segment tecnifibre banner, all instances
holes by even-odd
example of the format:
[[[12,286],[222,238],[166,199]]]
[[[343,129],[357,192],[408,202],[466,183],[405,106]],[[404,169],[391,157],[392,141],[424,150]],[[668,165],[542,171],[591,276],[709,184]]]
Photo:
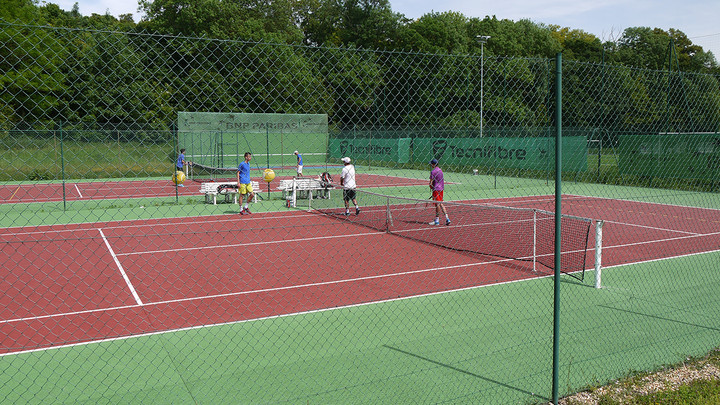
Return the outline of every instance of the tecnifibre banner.
[[[554,170],[555,148],[555,137],[523,138],[496,138],[421,138],[379,139],[363,138],[331,139],[330,144],[330,158],[339,158],[347,155],[357,160],[368,159],[372,160],[402,163],[410,162],[425,163],[434,158],[439,160],[441,165],[507,168],[531,170]],[[563,171],[583,172],[587,170],[587,142],[585,137],[563,137]]]
[[[555,154],[555,137],[521,138],[492,138],[422,138],[414,139],[413,143],[412,160],[418,162],[427,162],[434,158],[439,160],[441,165],[479,166],[486,167],[509,168],[532,170],[549,170],[554,169]],[[574,171],[579,172],[587,170],[587,142],[585,137],[562,137],[563,171]]]

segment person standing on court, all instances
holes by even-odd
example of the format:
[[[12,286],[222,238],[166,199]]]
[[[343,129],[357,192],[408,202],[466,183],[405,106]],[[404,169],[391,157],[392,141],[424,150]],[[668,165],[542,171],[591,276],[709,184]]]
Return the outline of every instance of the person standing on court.
[[[249,152],[244,153],[244,161],[239,164],[237,173],[238,191],[239,196],[238,200],[240,208],[239,214],[242,215],[251,214],[249,207],[249,201],[251,201],[254,195],[250,177],[250,167],[249,163],[252,158],[252,154]],[[248,196],[244,205],[243,204],[244,196]]]
[[[297,172],[297,177],[303,177],[302,173],[303,167],[303,163],[302,156],[296,149],[294,152],[294,155],[296,155],[297,161],[297,168],[296,166]]]
[[[185,160],[185,153],[186,149],[182,148],[176,162],[176,171],[180,171],[184,173],[184,167],[187,163]],[[186,187],[182,184],[179,184],[176,186],[181,187]]]
[[[349,216],[349,203],[351,199],[355,207],[355,211],[356,215],[359,215],[360,211],[357,201],[356,194],[355,167],[351,163],[351,159],[348,157],[344,157],[340,160],[343,162],[344,166],[341,172],[340,179],[340,184],[343,188],[343,198],[345,205],[345,216]]]
[[[439,219],[441,211],[445,215],[446,225],[450,225],[451,221],[448,215],[445,207],[442,203],[444,196],[444,176],[442,171],[438,165],[438,160],[433,158],[430,162],[432,169],[430,175],[430,181],[429,185],[432,193],[431,199],[435,201],[435,220],[429,223],[431,225],[439,225],[440,223]]]

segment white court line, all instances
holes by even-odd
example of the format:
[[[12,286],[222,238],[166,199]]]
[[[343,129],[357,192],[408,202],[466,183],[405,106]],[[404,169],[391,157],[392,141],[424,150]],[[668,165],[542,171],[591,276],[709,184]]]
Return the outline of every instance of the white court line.
[[[241,324],[271,319],[277,319],[338,310],[381,304],[431,296],[511,284],[521,283],[554,277],[551,273],[550,275],[512,280],[475,286],[465,287],[449,290],[374,301],[356,304],[352,304],[336,307],[311,310],[242,320],[200,325],[117,337],[70,344],[53,346],[8,353],[0,353],[0,358],[4,357],[36,352],[41,352],[58,349],[125,340],[158,335],[210,328],[220,326]],[[40,316],[36,317],[2,321],[0,324],[5,323],[73,315],[133,308],[137,306],[122,306],[99,310],[99,309],[60,314]],[[653,262],[720,252],[720,250],[679,255],[670,257],[610,266],[605,268],[617,268],[642,263]],[[472,263],[463,266],[481,265],[486,263]],[[166,305],[175,301],[165,301]],[[207,297],[202,297],[194,299],[202,299]]]
[[[4,324],[44,319],[51,319],[57,317],[94,313],[133,308],[140,306],[145,307],[178,303],[208,299],[213,299],[247,295],[262,293],[331,285],[385,278],[390,278],[409,275],[433,272],[458,268],[488,265],[513,261],[513,259],[500,259],[495,261],[485,262],[479,262],[407,271],[396,273],[358,277],[349,279],[343,279],[277,287],[204,296],[192,297],[152,302],[144,304],[139,302],[138,305],[128,305],[71,312],[4,320],[0,321],[0,324]]]
[[[109,251],[122,275],[138,305],[142,307],[143,303],[140,298],[120,262],[117,256],[114,252],[103,232],[99,227],[98,230]]]
[[[218,223],[224,223],[247,222],[247,219],[242,219],[236,216],[213,214],[211,215],[201,216],[176,217],[164,218],[136,219],[119,221],[119,225],[111,226],[104,226],[103,229],[137,229],[149,227],[166,226],[174,226],[181,224],[189,226],[195,224],[204,225]],[[30,227],[37,228],[51,228],[61,226],[81,226],[77,228],[54,230],[29,231],[0,234],[0,236],[8,235],[13,236],[22,235],[45,234],[49,232],[58,233],[67,233],[81,231],[87,231],[99,225],[105,225],[109,222],[102,222],[86,223],[82,222],[65,224],[35,225]],[[270,211],[272,212],[254,214],[253,221],[268,220],[274,220],[286,218],[318,217],[318,214],[308,213],[301,213],[290,211]],[[168,222],[135,224],[123,224],[123,222],[152,221],[159,221],[166,221]],[[20,226],[16,227],[7,227],[3,229],[18,229],[27,228],[30,226]],[[206,220],[209,217],[218,217],[218,219]]]
[[[148,254],[170,253],[183,251],[225,248],[255,246],[262,245],[314,241],[341,238],[351,238],[367,236],[383,235],[389,233],[384,231],[371,231],[360,233],[333,235],[314,237],[279,240],[274,240],[254,242],[218,245],[211,245],[196,247],[185,247],[159,250],[143,251],[134,251],[126,253],[117,253],[117,256],[128,256]],[[457,224],[452,226],[452,228],[480,227],[488,225],[500,225],[508,223],[514,223],[518,221],[499,221],[490,223],[478,224]],[[405,230],[397,230],[390,233],[394,234],[410,234],[415,232],[431,230],[436,228],[430,226]],[[532,221],[532,219],[524,220],[525,221]]]
[[[673,241],[689,239],[706,237],[707,236],[720,236],[720,232],[712,232],[714,233],[700,234],[694,234],[686,236],[682,236],[670,238],[661,239],[646,241],[636,242],[617,245],[607,246],[603,245],[603,250],[633,246],[642,245],[648,245],[657,243]],[[703,253],[714,252],[712,251],[699,252]],[[666,258],[664,258],[653,259],[656,260],[662,260]],[[633,264],[637,262],[635,262],[628,264]]]
[[[646,229],[657,230],[669,232],[682,233],[690,235],[694,235],[699,236],[704,235],[704,234],[693,232],[683,231],[679,230],[662,228],[645,225],[636,224],[630,223],[618,222],[620,221],[605,220],[604,223],[611,223],[633,227],[645,228]]]
[[[643,201],[624,199],[620,199],[607,197],[589,196],[568,194],[567,193],[566,197],[571,199],[606,200],[614,201],[627,202],[638,204],[653,205],[658,205],[668,207],[673,207],[691,209],[705,210],[712,211],[720,211],[720,209],[714,208],[700,207],[694,206],[663,203]]]
[[[147,254],[168,253],[172,252],[211,249],[238,247],[243,247],[272,244],[301,242],[341,238],[350,238],[371,235],[379,235],[386,234],[386,232],[368,232],[366,233],[346,234],[304,238],[296,239],[276,240],[256,242],[219,245],[211,245],[199,247],[187,247],[161,250],[147,251],[135,251],[127,253],[118,253],[117,256],[127,256]]]
[[[354,304],[350,304],[336,307],[324,308],[284,314],[261,317],[235,321],[231,321],[212,324],[208,324],[150,332],[132,335],[101,339],[85,342],[33,349],[9,353],[0,353],[0,358],[8,356],[80,346],[138,338],[179,332],[202,329],[220,326],[240,324],[271,319],[277,319],[302,315],[332,311],[349,308],[353,308],[407,300],[412,299],[443,294],[489,287],[510,284],[551,277],[552,275],[538,277],[518,279],[475,286],[465,287],[450,290],[412,295],[408,296]],[[43,319],[61,316],[90,313],[102,311],[134,308],[137,306],[123,306],[121,307],[109,308],[105,310],[96,310],[80,311],[71,313],[51,315],[5,321],[0,323],[22,321],[36,319]],[[461,266],[467,266],[487,264],[487,262],[472,263]],[[209,297],[201,297],[196,299],[211,298]],[[175,302],[173,301],[167,301],[166,304]]]
[[[76,182],[74,185],[74,186],[80,198],[84,198],[84,197],[80,191],[78,186]]]

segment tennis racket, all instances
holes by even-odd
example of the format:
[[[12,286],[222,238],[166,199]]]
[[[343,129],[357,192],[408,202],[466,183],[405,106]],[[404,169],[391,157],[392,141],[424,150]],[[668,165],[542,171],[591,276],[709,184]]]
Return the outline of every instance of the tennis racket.
[[[428,207],[434,206],[434,201],[432,195],[425,201],[425,208],[430,208]]]

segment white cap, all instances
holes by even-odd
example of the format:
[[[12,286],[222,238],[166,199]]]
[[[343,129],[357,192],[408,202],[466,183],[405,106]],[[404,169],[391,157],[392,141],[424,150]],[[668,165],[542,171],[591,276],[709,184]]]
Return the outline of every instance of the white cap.
[[[300,153],[296,150],[294,152],[294,154],[298,155],[296,154]]]
[[[351,161],[352,160],[348,157],[344,157],[340,160],[345,163],[350,163]]]

